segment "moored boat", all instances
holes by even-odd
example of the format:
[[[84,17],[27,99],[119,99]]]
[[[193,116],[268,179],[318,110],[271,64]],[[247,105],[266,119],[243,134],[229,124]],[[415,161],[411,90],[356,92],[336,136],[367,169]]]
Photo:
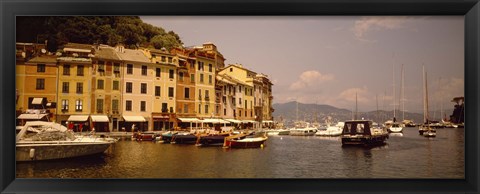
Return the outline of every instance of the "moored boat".
[[[221,146],[224,144],[225,138],[229,136],[229,134],[228,133],[225,133],[221,134],[213,134],[199,135],[197,139],[196,145],[199,146]]]
[[[181,144],[195,144],[197,141],[197,136],[192,134],[188,132],[184,132],[186,133],[178,133],[173,135],[171,140],[170,143]]]
[[[353,120],[351,121],[346,121],[341,135],[342,145],[360,145],[369,146],[385,144],[385,143],[388,138],[388,132],[381,128],[371,128],[372,124],[372,121],[366,120]]]
[[[265,145],[265,143],[268,138],[266,135],[254,137],[248,137],[243,134],[239,134],[241,135],[236,135],[230,136],[225,138],[224,147],[225,148],[263,148]]]
[[[91,136],[83,138],[75,136],[72,131],[70,131],[65,127],[57,123],[40,121],[34,121],[32,122],[27,122],[20,132],[17,134],[16,141],[16,161],[25,161],[48,160],[69,158],[83,156],[98,154],[102,153],[112,145],[116,141],[111,141],[103,137],[97,137]]]
[[[132,139],[139,141],[153,141],[157,139],[160,135],[159,133],[151,131],[146,131],[148,132],[138,132],[133,134]]]

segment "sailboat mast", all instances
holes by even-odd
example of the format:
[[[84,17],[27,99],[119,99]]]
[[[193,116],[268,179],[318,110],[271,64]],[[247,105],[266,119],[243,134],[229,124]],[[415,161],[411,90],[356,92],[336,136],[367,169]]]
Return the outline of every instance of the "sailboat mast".
[[[379,120],[379,115],[378,100],[378,94],[376,94],[376,106],[377,110],[376,114],[377,112],[376,118],[377,122],[381,123],[377,120]]]
[[[404,90],[404,64],[402,64],[402,74],[401,93],[402,109],[402,120],[405,120],[405,105],[404,107],[405,103]]]
[[[395,104],[396,106],[395,101],[396,101],[395,96],[396,95],[395,92],[395,69],[394,71],[395,67],[395,66],[394,62],[392,66],[393,72],[393,112],[394,110],[393,118],[393,122],[396,122],[396,108]]]
[[[356,94],[356,103],[355,112],[355,116],[354,120],[357,120],[358,114],[357,116],[358,112],[358,108],[357,97],[357,92]]]

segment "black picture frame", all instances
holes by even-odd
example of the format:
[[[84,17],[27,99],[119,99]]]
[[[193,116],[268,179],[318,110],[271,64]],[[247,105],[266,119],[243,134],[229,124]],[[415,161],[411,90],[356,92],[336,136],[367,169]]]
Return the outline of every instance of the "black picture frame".
[[[1,0],[0,9],[1,16],[0,79],[0,115],[0,189],[2,193],[145,193],[306,193],[330,193],[335,192],[354,193],[421,193],[425,192],[440,193],[479,193],[479,129],[479,85],[480,9],[479,0],[299,0],[203,0],[145,0],[141,1],[129,0],[107,0],[103,1],[85,0],[62,1],[58,0],[19,0],[13,1]],[[466,120],[465,143],[465,179],[268,179],[16,179],[15,170],[15,106],[15,16],[22,15],[293,15],[456,15],[465,15],[465,96],[468,105],[465,115]]]

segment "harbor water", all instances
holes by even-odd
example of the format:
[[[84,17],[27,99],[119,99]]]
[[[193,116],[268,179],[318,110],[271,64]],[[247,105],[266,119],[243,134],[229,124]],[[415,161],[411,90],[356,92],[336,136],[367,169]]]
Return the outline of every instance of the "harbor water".
[[[118,142],[101,155],[49,161],[17,162],[16,169],[17,178],[456,178],[463,179],[465,173],[464,166],[464,128],[453,128],[437,129],[437,138],[426,138],[418,134],[418,128],[404,128],[402,134],[391,134],[386,145],[371,148],[359,147],[342,147],[340,137],[296,136],[269,136],[265,148],[247,149],[225,149],[221,147],[197,147],[193,145],[183,145],[133,141],[125,139]]]

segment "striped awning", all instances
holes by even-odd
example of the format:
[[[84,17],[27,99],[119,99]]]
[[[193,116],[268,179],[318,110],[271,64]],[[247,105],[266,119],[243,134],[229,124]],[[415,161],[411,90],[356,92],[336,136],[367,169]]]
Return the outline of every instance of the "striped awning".
[[[23,114],[19,115],[18,119],[22,119],[31,120],[41,119],[47,115],[48,114]]]
[[[124,120],[127,122],[146,122],[145,118],[142,116],[123,116]]]
[[[227,121],[234,123],[241,123],[241,121],[233,119],[224,119]]]
[[[104,115],[91,115],[92,122],[109,122],[109,120],[108,116]]]
[[[200,120],[196,118],[177,118],[182,122],[200,122]]]
[[[227,123],[229,122],[222,119],[203,119],[205,120],[201,120],[201,122],[206,123]]]
[[[89,116],[90,115],[71,115],[67,120],[67,121],[82,122],[87,121]]]

